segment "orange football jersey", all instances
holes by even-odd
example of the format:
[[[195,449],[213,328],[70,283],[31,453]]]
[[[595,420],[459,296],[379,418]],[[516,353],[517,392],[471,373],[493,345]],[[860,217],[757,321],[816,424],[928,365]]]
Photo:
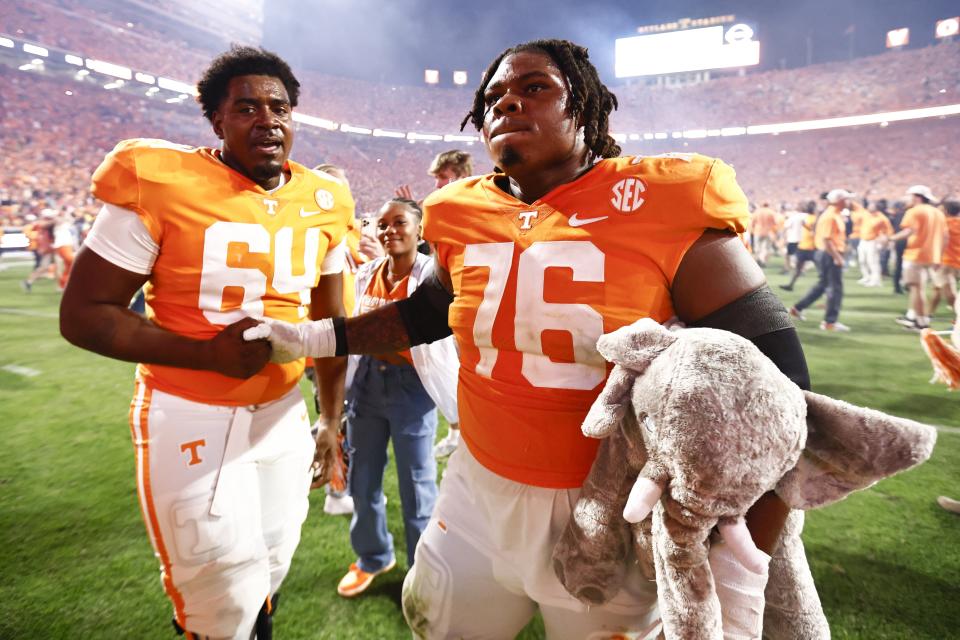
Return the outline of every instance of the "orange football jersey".
[[[196,339],[210,339],[227,325],[246,317],[270,317],[296,323],[307,318],[311,290],[319,283],[320,267],[328,249],[339,245],[353,216],[354,203],[348,188],[338,181],[289,161],[290,180],[271,194],[246,177],[223,164],[217,150],[176,145],[160,140],[139,139],[123,141],[107,156],[93,175],[92,193],[102,201],[137,212],[160,249],[145,291],[149,319],[167,330]],[[280,397],[296,384],[304,369],[304,360],[280,365],[271,363],[248,380],[234,379],[214,372],[141,364],[138,371],[149,386],[195,401],[227,405],[260,404]]]
[[[423,236],[435,245],[439,262],[451,275],[456,298],[449,309],[449,323],[459,344],[461,360],[458,397],[462,434],[471,452],[486,468],[515,481],[546,487],[580,487],[594,459],[598,443],[581,435],[580,424],[607,377],[608,367],[595,348],[599,336],[646,316],[662,322],[674,315],[669,287],[686,251],[708,227],[742,233],[748,221],[747,202],[730,167],[720,161],[693,154],[670,154],[666,156],[605,159],[577,180],[561,186],[528,206],[495,186],[495,174],[459,180],[426,198]]]

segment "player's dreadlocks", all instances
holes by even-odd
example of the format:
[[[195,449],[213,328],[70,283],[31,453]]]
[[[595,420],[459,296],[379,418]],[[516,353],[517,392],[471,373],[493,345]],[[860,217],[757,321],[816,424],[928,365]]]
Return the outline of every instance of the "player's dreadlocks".
[[[201,106],[205,117],[212,121],[213,115],[227,95],[230,80],[235,77],[247,75],[262,75],[278,78],[285,87],[292,107],[296,107],[298,103],[300,84],[287,63],[277,55],[264,49],[245,46],[232,45],[229,51],[223,53],[216,57],[205,71],[197,85],[198,93],[197,100]]]
[[[588,50],[567,40],[547,39],[533,41],[517,45],[502,52],[490,65],[484,74],[483,79],[474,96],[473,107],[461,123],[461,131],[471,121],[478,131],[482,128],[484,116],[487,109],[484,99],[485,89],[505,56],[521,52],[535,52],[547,54],[558,67],[565,77],[569,86],[571,116],[579,118],[584,130],[585,143],[595,157],[609,158],[619,156],[621,151],[619,146],[609,134],[609,114],[619,106],[616,97],[600,80],[597,70],[589,59]]]

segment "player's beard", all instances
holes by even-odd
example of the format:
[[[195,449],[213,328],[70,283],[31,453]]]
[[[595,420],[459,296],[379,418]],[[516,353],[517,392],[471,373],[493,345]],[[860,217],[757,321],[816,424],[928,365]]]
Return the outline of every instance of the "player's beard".
[[[506,168],[517,164],[523,161],[523,158],[519,152],[511,145],[504,146],[499,155],[498,162],[498,166],[505,169]]]
[[[278,177],[282,173],[283,167],[283,163],[278,161],[269,161],[264,163],[255,165],[253,169],[253,177],[256,182],[268,181]]]

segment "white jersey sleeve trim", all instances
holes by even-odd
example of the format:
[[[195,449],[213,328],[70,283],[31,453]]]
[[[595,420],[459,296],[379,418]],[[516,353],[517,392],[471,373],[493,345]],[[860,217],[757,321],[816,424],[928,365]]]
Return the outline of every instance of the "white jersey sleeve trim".
[[[346,250],[346,238],[335,247],[328,250],[321,265],[320,270],[321,275],[328,275],[342,272],[346,265],[345,260]]]
[[[84,244],[104,259],[125,270],[145,275],[150,274],[159,251],[159,247],[136,212],[110,204],[105,204],[96,217]]]

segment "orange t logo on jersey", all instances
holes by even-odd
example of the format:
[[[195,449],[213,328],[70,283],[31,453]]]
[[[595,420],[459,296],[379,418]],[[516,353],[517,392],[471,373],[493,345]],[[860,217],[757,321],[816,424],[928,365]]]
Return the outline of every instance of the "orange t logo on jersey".
[[[190,461],[188,462],[188,466],[193,466],[202,462],[202,458],[200,458],[197,451],[198,447],[206,446],[205,438],[198,440],[181,444],[180,448],[181,452],[190,451]]]

